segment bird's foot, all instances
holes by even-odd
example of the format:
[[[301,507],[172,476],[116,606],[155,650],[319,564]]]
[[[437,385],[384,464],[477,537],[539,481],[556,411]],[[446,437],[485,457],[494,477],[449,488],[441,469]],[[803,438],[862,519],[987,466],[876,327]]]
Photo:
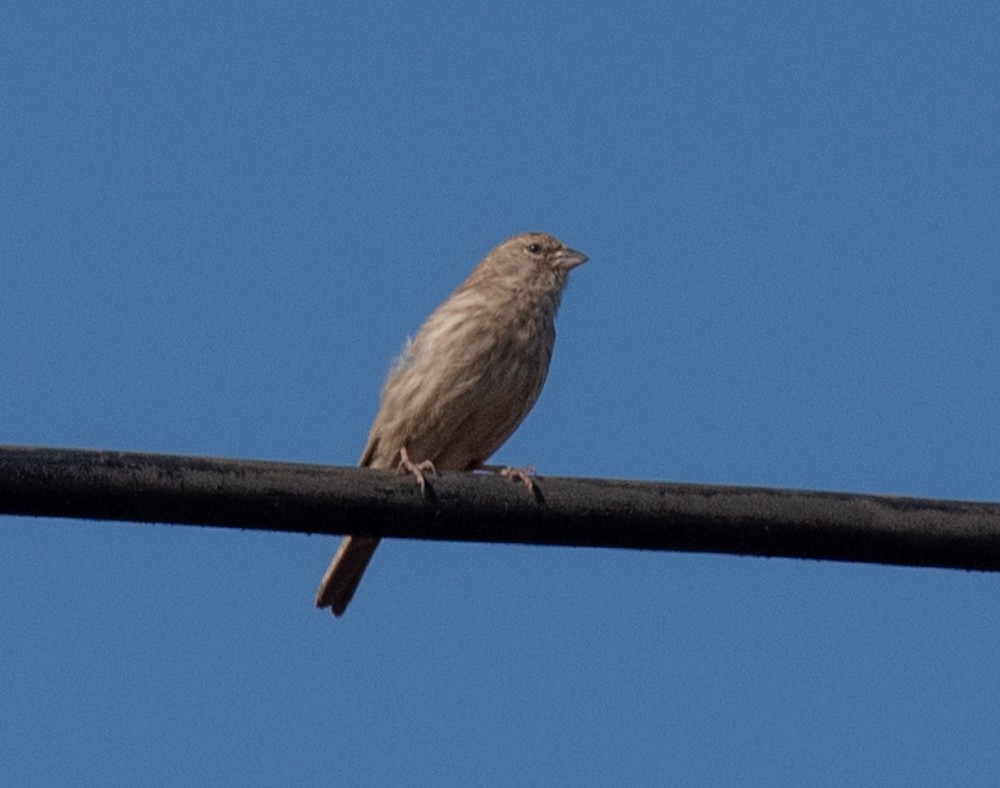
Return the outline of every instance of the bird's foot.
[[[480,466],[482,470],[489,471],[497,474],[512,481],[523,483],[529,495],[536,495],[536,486],[531,477],[537,477],[537,471],[535,467],[530,465],[519,468],[509,466],[485,465]]]
[[[400,451],[401,458],[397,469],[397,473],[411,473],[415,478],[420,489],[421,497],[426,497],[426,480],[425,473],[429,473],[433,478],[437,478],[437,472],[435,466],[430,460],[426,460],[416,463],[410,460],[407,450],[404,446]]]

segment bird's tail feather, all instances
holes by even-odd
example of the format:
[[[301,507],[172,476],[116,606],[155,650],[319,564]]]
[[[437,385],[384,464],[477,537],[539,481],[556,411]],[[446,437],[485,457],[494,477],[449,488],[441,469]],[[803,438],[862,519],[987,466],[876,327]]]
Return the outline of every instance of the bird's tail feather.
[[[338,616],[343,614],[351,600],[373,555],[381,540],[378,536],[352,536],[345,537],[324,576],[317,593],[316,604],[318,608],[330,607],[333,615]]]

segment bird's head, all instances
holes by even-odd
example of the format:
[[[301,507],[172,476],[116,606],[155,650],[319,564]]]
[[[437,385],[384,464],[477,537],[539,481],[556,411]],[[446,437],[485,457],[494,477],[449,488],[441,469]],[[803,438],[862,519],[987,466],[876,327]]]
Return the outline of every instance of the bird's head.
[[[568,272],[588,260],[586,255],[570,248],[553,236],[545,233],[530,232],[517,235],[503,242],[488,254],[481,267],[492,276],[504,281],[517,288],[539,288],[560,290],[565,286]]]

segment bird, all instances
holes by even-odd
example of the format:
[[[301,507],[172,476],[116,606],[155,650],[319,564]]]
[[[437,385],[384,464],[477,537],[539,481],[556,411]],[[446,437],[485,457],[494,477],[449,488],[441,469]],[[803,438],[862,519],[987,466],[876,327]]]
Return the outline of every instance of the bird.
[[[513,236],[493,248],[408,341],[383,385],[380,405],[358,466],[412,474],[424,494],[428,476],[439,470],[459,471],[498,470],[485,464],[521,423],[538,399],[547,376],[555,341],[555,319],[570,271],[589,259],[548,233],[530,232]],[[319,586],[315,605],[341,617],[350,602],[381,539],[367,534],[345,536]],[[505,475],[524,481],[530,491],[533,483],[524,471],[504,468]]]

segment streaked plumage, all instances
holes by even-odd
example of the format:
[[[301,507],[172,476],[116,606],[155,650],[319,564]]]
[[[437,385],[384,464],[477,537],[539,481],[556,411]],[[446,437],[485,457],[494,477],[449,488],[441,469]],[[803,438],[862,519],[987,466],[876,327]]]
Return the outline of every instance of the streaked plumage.
[[[444,303],[427,320],[407,346],[383,387],[381,404],[359,465],[395,470],[406,455],[413,465],[429,462],[439,470],[477,470],[506,441],[534,405],[545,382],[555,340],[554,322],[569,270],[586,261],[586,256],[569,248],[549,234],[527,233],[510,238],[491,251]],[[349,536],[344,539],[321,583],[316,602],[318,607],[330,607],[335,615],[343,614],[379,541],[377,537]]]

